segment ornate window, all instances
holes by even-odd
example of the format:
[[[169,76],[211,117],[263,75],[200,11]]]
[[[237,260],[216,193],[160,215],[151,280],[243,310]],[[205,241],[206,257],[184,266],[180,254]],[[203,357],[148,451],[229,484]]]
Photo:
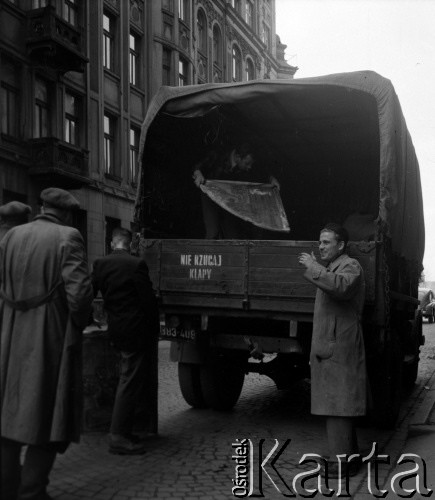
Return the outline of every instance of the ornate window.
[[[130,84],[135,85],[139,85],[140,81],[140,38],[134,34],[130,33],[129,40],[130,47],[129,62],[129,78]]]
[[[231,0],[231,4],[232,6],[236,11],[236,12],[240,14],[241,12],[241,0]]]
[[[63,10],[62,14],[64,19],[69,23],[75,26],[77,25],[78,11],[78,9],[77,0],[64,0],[63,3],[62,10]]]
[[[189,0],[178,0],[179,18],[181,20],[186,23],[190,22],[189,21]]]
[[[270,30],[269,26],[264,23],[263,22],[262,33],[262,40],[263,42],[266,46],[268,50],[271,50],[271,39]]]
[[[114,158],[115,136],[115,118],[110,115],[105,113],[104,116],[104,170],[105,174],[114,174]]]
[[[104,13],[103,16],[103,65],[105,68],[114,71],[114,52],[115,20],[110,16]]]
[[[222,38],[221,31],[218,25],[216,23],[213,28],[213,82],[218,83],[223,81],[223,71]]]
[[[198,79],[198,83],[205,83],[208,79],[208,75],[207,40],[208,36],[207,31],[207,21],[205,13],[202,9],[198,9],[197,14],[197,30],[198,50],[197,71]]]
[[[66,90],[65,95],[65,108],[64,131],[64,135],[65,141],[71,144],[75,145],[79,145],[80,133],[79,127],[80,111],[80,98]]]
[[[236,45],[233,45],[232,52],[232,80],[235,81],[242,81],[242,58],[240,50]]]
[[[19,133],[19,95],[18,72],[17,66],[12,62],[4,59],[2,62],[1,77],[1,132],[9,136],[18,137]]]
[[[198,48],[203,54],[207,54],[207,26],[206,17],[202,9],[198,9],[197,16],[198,43]]]
[[[245,9],[245,20],[249,27],[250,26],[252,30],[253,28],[254,30],[254,5],[252,0],[246,0]]]
[[[129,174],[131,183],[135,183],[137,179],[139,144],[140,132],[137,127],[130,127],[130,154],[129,163],[130,169]]]
[[[48,89],[47,82],[40,78],[35,78],[35,93],[34,116],[33,138],[49,137],[49,112]]]
[[[171,40],[173,40],[173,19],[169,16],[164,14],[163,19],[163,35],[166,39]]]
[[[162,59],[162,85],[166,85],[167,86],[171,85],[172,61],[172,53],[170,49],[163,48]]]
[[[180,56],[179,63],[179,72],[178,85],[180,86],[184,86],[188,84],[188,62],[182,58]]]
[[[252,59],[248,58],[246,61],[246,79],[247,81],[254,80],[255,78],[255,67],[253,62]]]

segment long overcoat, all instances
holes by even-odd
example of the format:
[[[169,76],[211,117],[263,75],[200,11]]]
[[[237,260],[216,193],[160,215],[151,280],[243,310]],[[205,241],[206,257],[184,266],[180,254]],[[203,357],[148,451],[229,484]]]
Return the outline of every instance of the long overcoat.
[[[27,444],[65,443],[78,440],[81,411],[81,338],[83,327],[87,324],[93,298],[91,282],[82,237],[76,229],[64,225],[53,215],[39,215],[30,223],[11,229],[0,243],[0,316],[1,338],[1,436]]]
[[[0,222],[0,242],[7,233],[13,226],[7,222]]]
[[[313,333],[310,357],[311,373],[311,412],[318,415],[339,416],[360,416],[366,414],[366,388],[367,380],[364,343],[361,322],[361,318],[365,295],[365,283],[363,271],[359,263],[344,253],[326,267],[316,262],[312,263],[305,272],[304,277],[317,287],[313,323]]]

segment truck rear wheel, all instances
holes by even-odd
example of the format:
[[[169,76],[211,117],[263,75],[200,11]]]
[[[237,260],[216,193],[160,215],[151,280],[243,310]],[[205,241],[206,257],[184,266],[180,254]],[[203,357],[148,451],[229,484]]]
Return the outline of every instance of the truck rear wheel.
[[[201,374],[200,378],[202,391],[204,397],[205,403],[213,409],[223,411],[232,409],[238,400],[243,386],[245,374],[243,368],[235,364],[235,361],[228,360],[222,357],[217,357],[208,363],[200,366]]]
[[[201,386],[200,373],[201,365],[196,364],[179,362],[178,365],[178,375],[180,388],[184,399],[191,407],[199,409],[208,407],[204,399]]]

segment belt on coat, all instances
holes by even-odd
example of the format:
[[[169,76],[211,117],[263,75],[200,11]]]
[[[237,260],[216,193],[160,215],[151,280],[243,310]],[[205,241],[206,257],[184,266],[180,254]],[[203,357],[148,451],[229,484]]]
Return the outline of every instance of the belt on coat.
[[[57,291],[63,283],[63,281],[59,281],[58,283],[51,288],[49,292],[31,297],[27,299],[19,300],[13,300],[6,295],[4,291],[0,289],[0,298],[4,300],[7,305],[15,310],[22,311],[27,311],[38,307],[44,304],[51,302],[54,298]]]

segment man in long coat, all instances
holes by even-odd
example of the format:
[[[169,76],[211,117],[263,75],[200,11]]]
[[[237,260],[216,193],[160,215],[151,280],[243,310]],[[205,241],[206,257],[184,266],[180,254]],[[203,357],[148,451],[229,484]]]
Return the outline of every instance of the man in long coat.
[[[28,222],[28,217],[31,212],[31,208],[30,206],[18,201],[12,201],[1,206],[0,207],[0,242],[2,239],[11,228]]]
[[[47,188],[40,194],[43,204],[42,213],[31,222],[11,229],[0,243],[0,319],[1,341],[1,407],[2,499],[49,499],[46,490],[49,475],[57,452],[64,452],[70,442],[78,440],[81,411],[81,333],[89,318],[93,297],[91,283],[82,236],[76,229],[68,226],[71,220],[71,210],[79,207],[78,201],[68,192],[57,188]],[[23,444],[28,446],[20,479],[20,455]]]
[[[361,322],[361,317],[365,296],[365,283],[363,271],[359,263],[345,253],[348,238],[346,230],[337,224],[330,223],[320,232],[319,250],[322,261],[326,262],[326,267],[317,262],[313,254],[301,253],[298,261],[306,267],[304,278],[317,287],[313,323],[313,332],[310,359],[311,371],[311,413],[325,416],[331,458],[341,454],[359,454],[354,423],[356,418],[366,414],[366,372],[365,353]],[[351,475],[356,473],[360,461],[356,460],[350,462],[347,468]],[[329,476],[333,477],[338,471],[337,462],[333,461],[329,467]]]

